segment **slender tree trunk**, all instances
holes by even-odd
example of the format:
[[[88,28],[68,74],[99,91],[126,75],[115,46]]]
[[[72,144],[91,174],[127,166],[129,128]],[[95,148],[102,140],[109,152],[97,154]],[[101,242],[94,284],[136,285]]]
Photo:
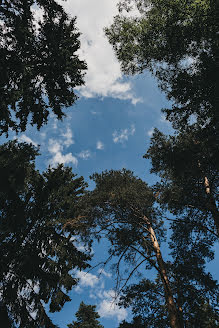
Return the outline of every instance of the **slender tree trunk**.
[[[215,226],[216,226],[217,234],[219,238],[219,212],[216,205],[215,201],[211,193],[210,185],[207,177],[205,175],[204,182],[205,191],[209,199],[208,200],[208,208],[212,214]]]
[[[178,312],[173,296],[168,277],[165,266],[165,263],[162,257],[161,250],[154,231],[152,227],[150,222],[147,217],[144,217],[144,220],[147,224],[154,250],[156,254],[157,262],[159,268],[159,272],[164,286],[165,295],[166,303],[168,309],[170,324],[171,328],[182,328],[181,324],[179,319]]]

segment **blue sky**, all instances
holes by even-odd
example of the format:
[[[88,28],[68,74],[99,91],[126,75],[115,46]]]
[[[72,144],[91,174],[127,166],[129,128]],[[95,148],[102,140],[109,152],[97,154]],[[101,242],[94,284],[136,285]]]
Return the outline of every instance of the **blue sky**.
[[[72,16],[76,15],[78,19],[78,27],[81,32],[81,49],[79,53],[80,57],[86,60],[88,65],[88,71],[85,79],[86,85],[77,91],[80,97],[75,106],[66,110],[67,117],[61,123],[51,116],[48,124],[39,131],[29,126],[25,132],[17,136],[19,140],[39,144],[41,154],[36,161],[38,170],[45,170],[49,165],[56,166],[59,162],[72,167],[73,172],[83,176],[89,183],[89,176],[95,172],[100,172],[107,169],[120,169],[124,167],[133,171],[137,175],[152,185],[156,180],[156,176],[149,175],[150,163],[142,158],[149,144],[154,126],[167,134],[173,133],[171,126],[164,118],[160,109],[170,105],[158,89],[156,82],[148,73],[133,77],[123,77],[118,63],[109,44],[104,36],[103,27],[108,26],[116,13],[116,6],[117,0],[67,0],[64,4],[65,8]],[[97,268],[86,274],[76,273],[81,280],[78,287],[71,292],[72,302],[65,305],[62,311],[51,316],[58,325],[63,328],[74,319],[74,314],[82,300],[88,304],[95,304],[101,316],[101,322],[105,328],[117,328],[119,321],[125,318],[129,319],[129,312],[112,304],[114,278],[107,266],[100,276]],[[107,246],[105,241],[100,245],[96,245],[94,249],[94,264],[107,256]],[[215,263],[209,266],[215,277],[218,272]],[[36,7],[36,17],[40,18],[42,14]],[[12,132],[10,138],[16,137]]]

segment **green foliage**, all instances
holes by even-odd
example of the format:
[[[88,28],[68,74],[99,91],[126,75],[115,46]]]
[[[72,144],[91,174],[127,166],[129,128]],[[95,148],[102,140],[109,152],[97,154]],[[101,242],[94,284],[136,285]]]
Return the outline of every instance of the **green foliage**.
[[[76,53],[80,46],[79,38],[79,34],[75,26],[75,18],[70,19],[59,4],[53,0],[49,1],[41,0],[32,0],[24,1],[20,0],[18,1],[2,1],[0,11],[0,18],[1,22],[0,29],[0,74],[1,78],[0,85],[1,92],[0,97],[1,110],[0,111],[0,133],[8,133],[9,128],[18,131],[24,131],[27,125],[28,119],[31,119],[31,125],[36,125],[38,129],[47,122],[50,109],[59,120],[64,116],[63,108],[72,105],[77,98],[74,88],[83,84],[83,73],[86,68],[85,62],[81,61]],[[39,23],[33,13],[36,8],[42,10],[42,21]]]
[[[100,318],[99,314],[95,311],[97,306],[87,305],[82,302],[81,303],[79,309],[76,313],[77,321],[74,321],[72,324],[66,325],[70,328],[103,328],[103,326],[98,322],[100,321],[96,320]]]
[[[104,235],[111,242],[110,254],[119,256],[130,264],[135,264],[138,257],[138,251],[148,256],[148,261],[146,266],[149,268],[154,265],[153,245],[148,231],[145,227],[144,216],[148,217],[157,234],[158,239],[162,240],[164,236],[164,232],[160,218],[160,212],[154,206],[155,199],[151,188],[139,178],[135,177],[131,171],[124,169],[120,171],[106,171],[100,174],[94,174],[92,177],[96,184],[96,188],[89,194],[89,199],[86,204],[92,204],[88,216],[93,224],[100,228]]]
[[[172,108],[164,111],[175,127],[183,127],[190,122],[190,118],[195,116],[199,124],[206,125],[209,118],[212,124],[217,118],[218,93],[217,88],[219,81],[218,52],[219,40],[218,36],[219,28],[218,18],[219,12],[219,6],[218,1],[204,0],[200,1],[194,0],[147,0],[123,0],[120,4],[120,14],[114,18],[114,23],[106,31],[109,41],[112,45],[125,73],[134,74],[149,69],[158,79],[159,85],[173,103]],[[133,7],[139,10],[139,17],[129,17],[123,14],[123,10],[128,11]]]
[[[67,293],[78,282],[71,272],[73,268],[83,269],[88,266],[87,262],[91,257],[77,250],[71,238],[71,234],[65,233],[63,227],[66,222],[77,214],[77,204],[84,192],[86,185],[82,178],[76,178],[69,168],[65,168],[61,165],[54,169],[49,168],[46,172],[41,173],[35,169],[34,162],[38,151],[32,146],[22,143],[18,144],[16,141],[12,141],[0,146],[0,247],[1,252],[0,269],[1,292],[0,301],[4,311],[8,313],[8,318],[23,328],[30,327],[56,327],[45,312],[44,303],[48,303],[51,312],[60,311],[66,301],[71,301]]]
[[[132,323],[122,322],[121,327],[147,327],[160,327],[165,328],[170,327],[168,307],[167,309],[165,284],[163,283],[154,249],[147,226],[142,219],[144,215],[149,218],[159,240],[163,240],[162,222],[160,218],[160,213],[156,208],[156,194],[147,184],[127,170],[111,171],[92,175],[97,187],[87,196],[88,216],[92,226],[101,231],[110,242],[110,258],[117,255],[117,261],[115,267],[117,275],[117,288],[121,288],[122,294],[120,301],[120,305],[127,307],[131,306],[134,316]],[[171,249],[172,262],[165,263],[165,267],[178,312],[182,313],[179,319],[191,328],[202,327],[203,313],[203,307],[207,308],[205,315],[206,320],[212,323],[212,328],[218,324],[218,286],[210,274],[205,271],[206,260],[213,259],[212,247],[216,237],[211,233],[207,234],[200,233],[200,229],[191,227],[192,222],[191,217],[183,219],[179,225],[177,219],[171,226],[173,230]],[[142,274],[147,274],[147,269],[153,269],[157,270],[157,276],[153,279],[145,278],[138,283],[125,287],[133,274],[138,271]],[[127,277],[121,270],[120,264],[127,262],[129,266]]]
[[[205,255],[204,252],[198,251],[194,248],[198,248],[195,242],[192,244],[194,252],[190,249],[185,249],[185,240],[181,242],[181,251],[179,251],[180,242],[174,244],[177,254],[174,254],[174,261],[170,263],[168,268],[171,285],[175,300],[180,314],[180,318],[182,323],[182,327],[194,328],[198,327],[203,328],[207,325],[212,328],[217,327],[219,320],[219,310],[218,306],[219,296],[219,291],[217,283],[212,279],[211,275],[205,273],[204,260]],[[139,327],[150,328],[154,327],[169,328],[167,307],[165,301],[164,289],[158,274],[156,278],[152,281],[148,279],[143,279],[138,283],[130,285],[124,290],[120,300],[120,305],[127,307],[131,306],[134,317],[131,323],[122,322],[119,328],[138,327],[137,323],[139,323]],[[180,237],[184,234],[182,233]]]
[[[157,194],[157,198],[163,206],[168,208],[173,213],[177,215],[187,212],[190,213],[191,221],[196,217],[197,226],[203,231],[218,229],[219,223],[218,210],[217,206],[218,202],[218,187],[219,177],[218,173],[219,159],[216,140],[217,138],[217,131],[212,127],[210,130],[201,128],[194,125],[176,136],[167,137],[156,129],[151,140],[151,144],[145,156],[151,160],[152,164],[151,172],[159,175],[162,183],[158,183],[155,187]],[[209,185],[209,190],[206,190],[205,181],[206,177]]]
[[[120,322],[119,328],[143,328],[147,327],[145,326],[141,317],[134,317],[131,323],[126,322],[125,319],[121,324]]]

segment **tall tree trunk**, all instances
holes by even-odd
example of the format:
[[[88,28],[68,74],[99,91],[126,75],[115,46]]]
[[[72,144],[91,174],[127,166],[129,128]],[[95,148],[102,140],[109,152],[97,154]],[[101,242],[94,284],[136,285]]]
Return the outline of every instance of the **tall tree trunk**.
[[[162,257],[162,256],[159,244],[157,240],[156,235],[153,228],[152,227],[150,221],[147,217],[144,216],[144,220],[147,224],[153,246],[155,252],[160,275],[163,283],[165,294],[166,305],[167,305],[170,323],[171,328],[183,328],[183,327],[180,323],[178,312],[173,296],[165,266],[165,263]]]
[[[215,226],[216,226],[217,234],[219,238],[219,212],[216,205],[215,201],[212,195],[209,182],[207,177],[205,175],[204,182],[205,191],[208,197],[208,205],[207,203],[208,208],[212,214]]]

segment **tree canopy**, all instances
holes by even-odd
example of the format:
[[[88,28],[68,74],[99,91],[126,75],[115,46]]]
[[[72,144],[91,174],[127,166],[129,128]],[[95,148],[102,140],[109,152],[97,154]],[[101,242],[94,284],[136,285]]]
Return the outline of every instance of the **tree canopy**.
[[[194,125],[189,127],[183,132],[175,136],[167,136],[155,129],[153,136],[151,139],[151,144],[144,157],[150,159],[152,163],[152,167],[151,172],[160,176],[161,180],[155,187],[157,194],[157,198],[163,206],[169,209],[174,214],[180,214],[186,211],[190,213],[191,218],[196,216],[196,222],[200,230],[209,230],[219,234],[218,191],[219,174],[218,176],[219,159],[217,145],[215,141],[217,137],[217,132],[212,126],[212,129],[204,129]]]
[[[76,18],[69,18],[61,6],[54,0],[49,1],[43,0],[32,0],[24,1],[21,0],[17,1],[5,1],[1,2],[0,13],[0,74],[1,78],[0,83],[0,133],[8,133],[9,128],[18,131],[24,131],[28,122],[37,126],[38,129],[47,122],[50,111],[54,113],[59,120],[64,116],[63,108],[73,105],[77,97],[74,88],[83,84],[83,77],[86,66],[85,62],[79,59],[77,52],[80,46],[79,37],[80,34],[77,29],[75,24]],[[38,20],[35,10],[38,10],[42,15],[42,19]]]
[[[88,265],[89,256],[77,249],[71,238],[72,234],[64,233],[63,226],[69,219],[77,214],[77,204],[85,189],[86,185],[83,178],[76,178],[69,168],[65,168],[61,165],[54,169],[49,169],[41,173],[35,169],[34,162],[38,152],[33,146],[12,141],[0,146],[0,212],[1,216],[0,225],[0,248],[1,252],[0,269],[0,301],[2,313],[8,314],[4,317],[23,328],[28,327],[57,327],[51,321],[44,308],[44,304],[49,304],[50,312],[60,311],[66,301],[71,301],[67,293],[78,281],[72,273],[72,269],[85,269]]]
[[[81,302],[79,309],[76,313],[75,316],[76,314],[77,321],[73,321],[73,322],[74,323],[66,325],[70,328],[104,328],[99,322],[98,320],[100,317],[98,313],[96,311],[96,306],[92,305],[87,305],[83,302]]]
[[[144,327],[182,327],[189,322],[191,327],[195,327],[201,323],[203,309],[206,308],[206,318],[213,321],[215,328],[218,322],[218,310],[217,305],[219,293],[217,283],[206,270],[206,261],[212,259],[214,255],[212,247],[216,238],[211,234],[200,234],[200,230],[190,229],[191,221],[187,222],[185,218],[181,221],[173,220],[171,227],[173,231],[170,247],[169,261],[164,261],[162,253],[162,242],[166,240],[163,227],[164,211],[161,212],[156,201],[156,194],[153,189],[140,179],[134,176],[133,173],[124,169],[120,171],[106,171],[101,174],[94,174],[92,178],[96,184],[96,188],[85,196],[81,224],[88,228],[88,234],[95,238],[103,236],[110,241],[109,259],[117,259],[114,268],[117,277],[116,288],[123,295],[120,299],[120,305],[127,307],[131,306],[134,316],[134,322],[129,324],[135,327],[137,322]],[[128,286],[129,279],[138,272],[146,277],[135,284]],[[152,270],[155,278],[147,279],[148,270]],[[120,267],[127,264],[126,276]],[[127,322],[123,322],[120,327],[129,327]]]
[[[186,1],[176,0],[121,0],[120,5],[120,12],[114,19],[114,23],[105,32],[114,49],[122,69],[126,73],[132,74],[149,69],[158,79],[159,85],[173,103],[172,108],[164,110],[175,127],[183,127],[190,122],[191,118],[195,119],[204,126],[210,122],[214,123],[217,118],[219,71],[217,50],[219,45],[218,35],[219,29],[218,17],[219,11],[218,1],[206,0],[201,1],[193,0]],[[123,10],[130,11],[134,6],[138,11],[139,15],[133,18],[123,14]]]
[[[180,328],[177,308],[173,296],[167,270],[166,264],[163,259],[160,244],[164,237],[164,232],[162,228],[162,219],[160,215],[159,209],[154,206],[155,200],[152,189],[144,182],[140,179],[134,176],[132,172],[124,169],[121,171],[107,171],[100,174],[94,174],[92,178],[96,184],[96,188],[85,197],[85,210],[83,215],[85,219],[84,225],[90,227],[89,234],[93,229],[93,237],[97,238],[101,237],[95,232],[98,230],[110,241],[109,255],[118,259],[115,266],[117,277],[117,290],[123,289],[131,277],[140,268],[143,270],[153,270],[157,271],[160,277],[164,292],[164,299],[168,314],[168,323],[173,328]],[[127,263],[129,268],[126,278],[120,270],[120,263]]]

